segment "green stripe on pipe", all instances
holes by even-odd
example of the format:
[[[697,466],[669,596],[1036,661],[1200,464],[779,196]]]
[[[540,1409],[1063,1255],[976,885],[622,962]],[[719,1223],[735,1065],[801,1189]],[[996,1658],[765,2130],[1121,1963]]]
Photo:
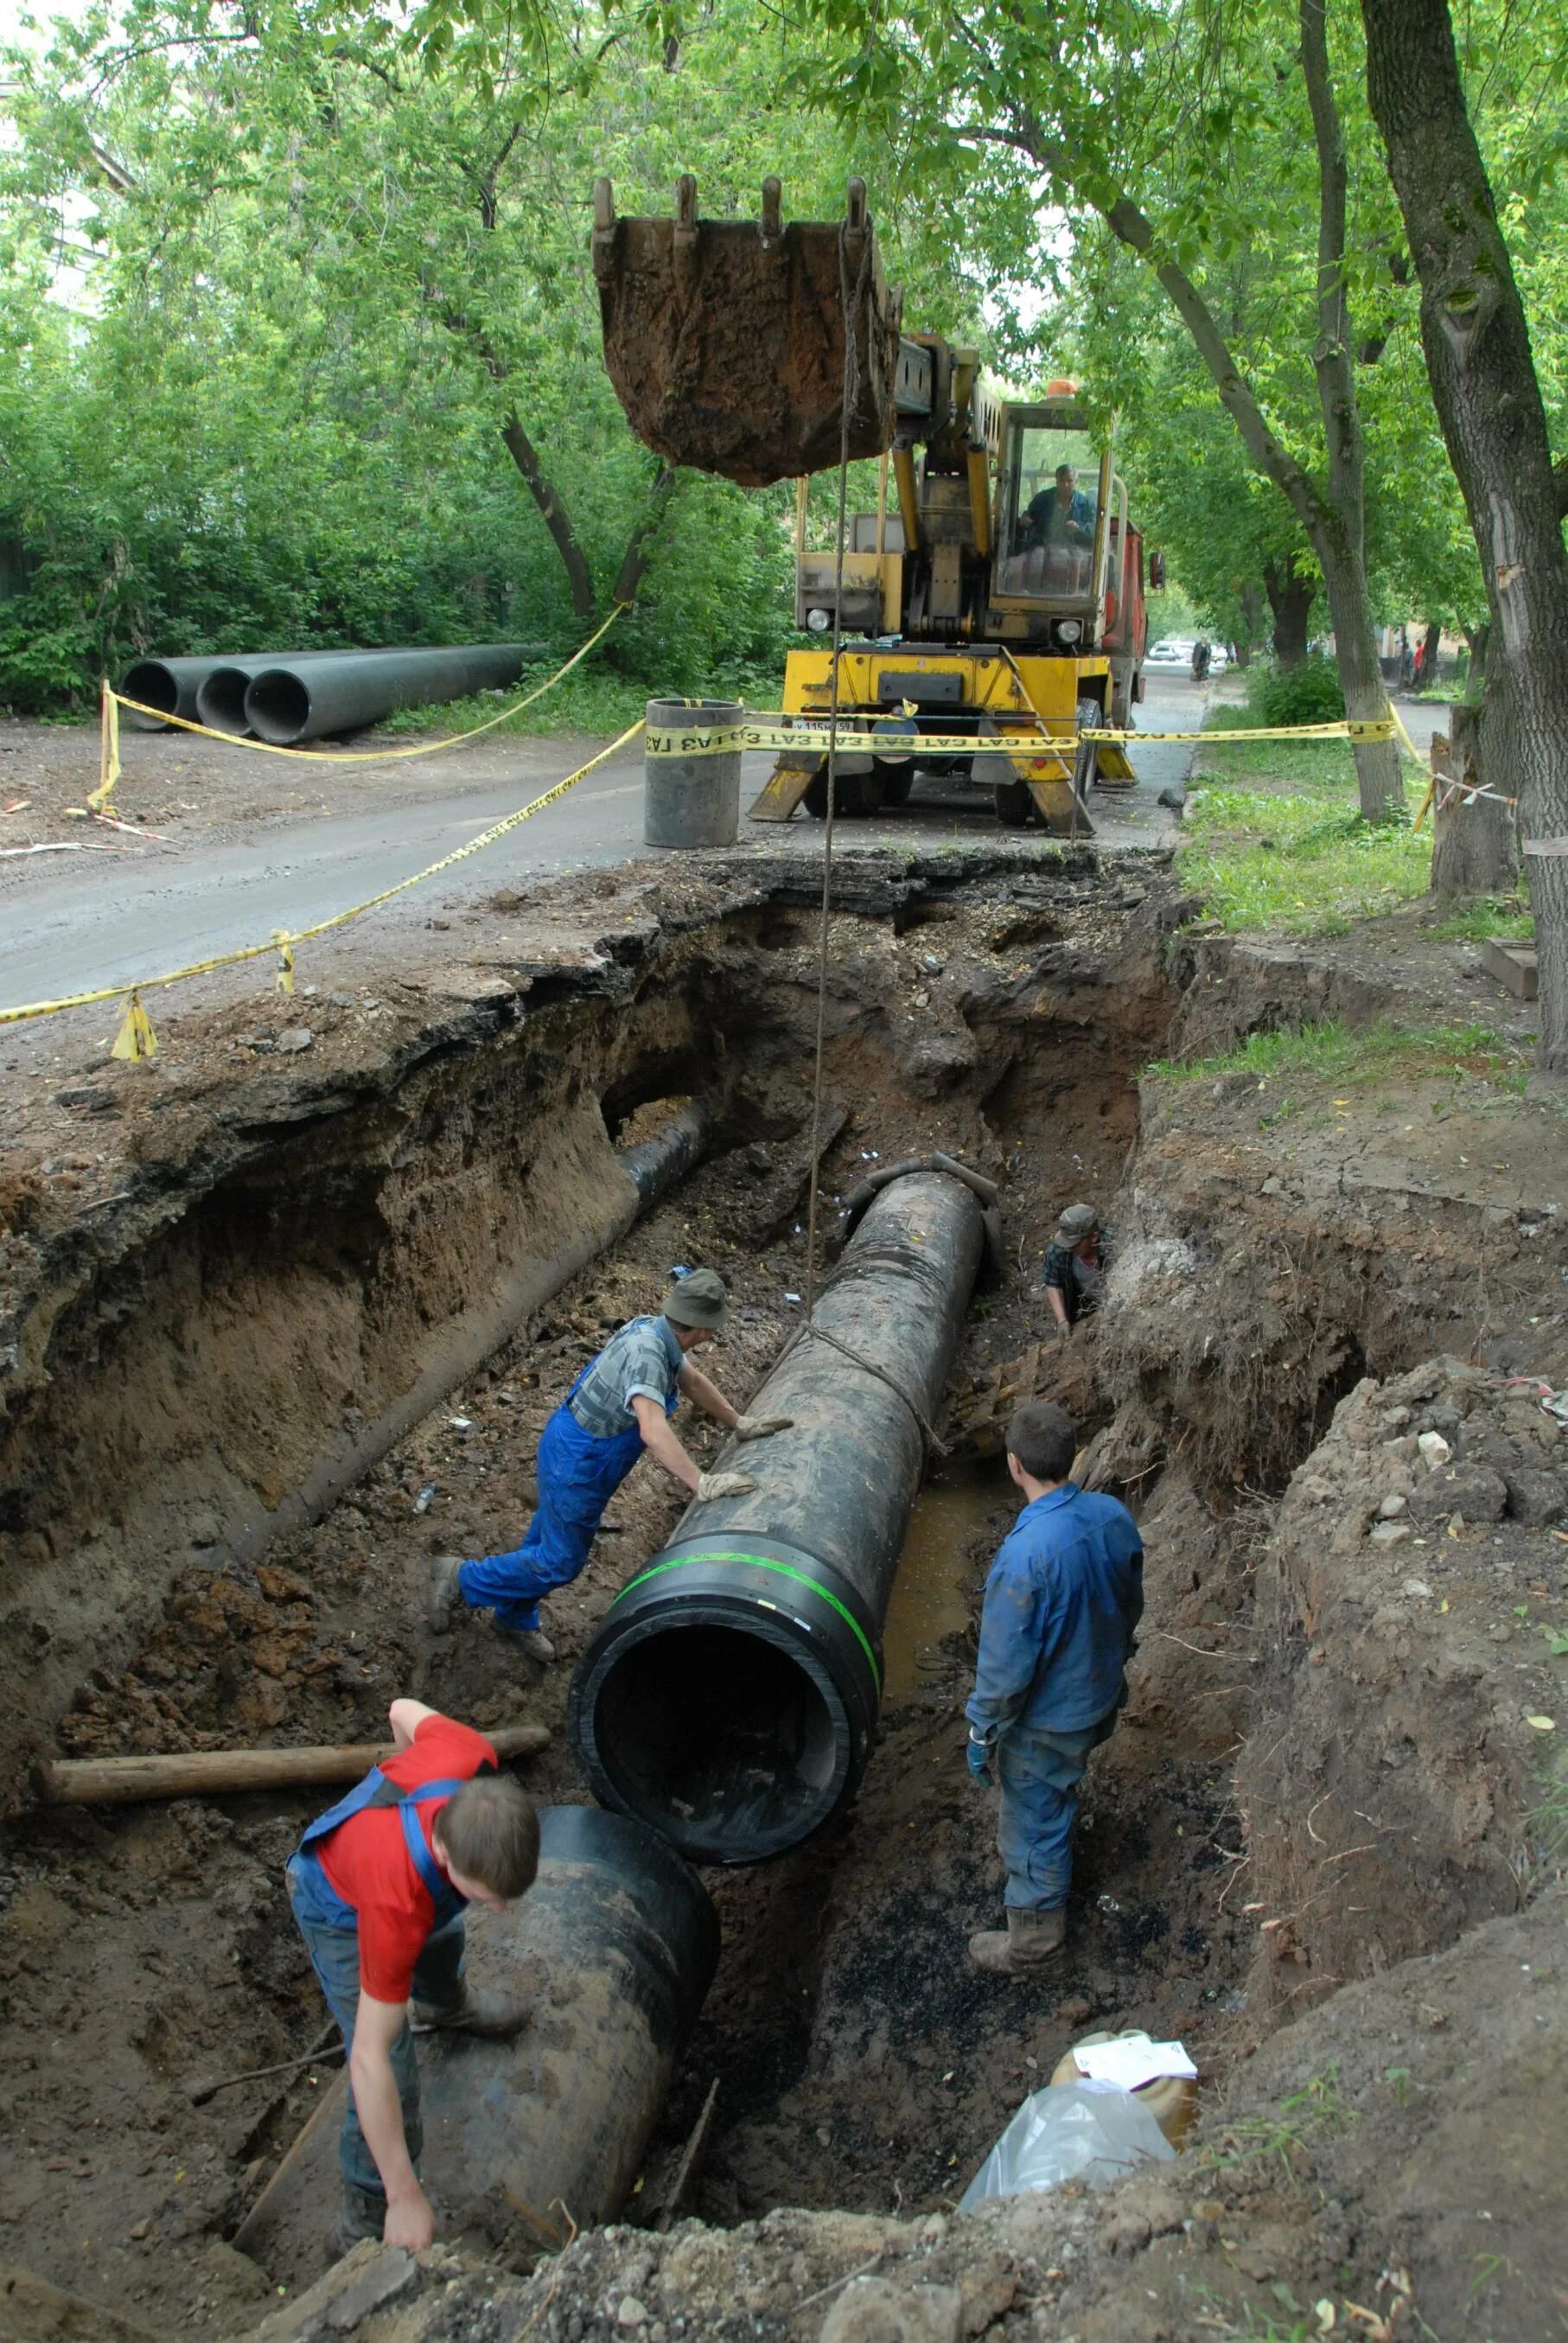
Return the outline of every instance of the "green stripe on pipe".
[[[723,1551],[683,1556],[656,1564],[635,1578],[612,1599],[612,1604],[651,1578],[678,1567],[705,1563],[739,1563],[770,1570],[793,1578],[827,1603],[841,1615],[859,1643],[871,1670],[879,1704],[882,1687],[880,1673],[874,1651],[859,1624],[847,1606],[825,1586],[792,1566],[777,1560],[740,1552]]]

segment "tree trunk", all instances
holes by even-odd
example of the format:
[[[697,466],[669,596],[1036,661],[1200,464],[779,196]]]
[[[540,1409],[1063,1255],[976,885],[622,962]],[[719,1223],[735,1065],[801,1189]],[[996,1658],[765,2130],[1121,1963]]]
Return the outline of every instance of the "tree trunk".
[[[1250,582],[1241,588],[1238,598],[1241,621],[1236,643],[1237,664],[1241,669],[1250,666],[1255,648],[1262,639],[1265,601],[1262,588],[1255,582]]]
[[[1429,619],[1424,629],[1422,659],[1422,684],[1423,689],[1431,688],[1435,682],[1441,649],[1442,621]]]
[[[1300,579],[1291,565],[1266,562],[1263,572],[1264,588],[1272,616],[1271,646],[1281,669],[1295,669],[1304,664],[1308,655],[1308,624],[1317,589],[1315,581]]]
[[[1500,793],[1465,797],[1463,791],[1479,789],[1483,765],[1480,736],[1485,725],[1473,709],[1455,708],[1450,741],[1436,733],[1431,745],[1433,781],[1433,848],[1431,885],[1433,895],[1446,900],[1483,895],[1503,895],[1513,891],[1520,884],[1521,866],[1515,810]]]
[[[568,577],[575,616],[585,622],[595,617],[596,602],[589,568],[566,508],[543,476],[539,457],[515,409],[501,427],[500,436],[527,486],[557,547]]]
[[[1546,425],[1523,310],[1483,164],[1466,110],[1448,9],[1442,0],[1362,0],[1371,98],[1421,282],[1422,345],[1441,427],[1469,512],[1486,580],[1493,629],[1488,656],[1486,723],[1499,722],[1516,792],[1536,931],[1540,997],[1537,1066],[1554,1076],[1568,1076],[1568,569]],[[1482,766],[1495,776],[1499,761],[1489,753]]]
[[[1483,621],[1475,628],[1464,629],[1469,656],[1464,697],[1465,704],[1479,708],[1483,701],[1491,629],[1490,621]]]
[[[652,554],[656,532],[678,482],[678,467],[661,463],[641,515],[628,541],[613,591],[614,602],[632,604]]]
[[[1320,557],[1335,639],[1338,673],[1349,719],[1373,722],[1387,719],[1390,702],[1376,649],[1377,640],[1364,563],[1349,550],[1336,547],[1337,516],[1326,518]],[[1404,798],[1398,742],[1393,739],[1352,742],[1362,816],[1368,821],[1385,821],[1403,812]]]

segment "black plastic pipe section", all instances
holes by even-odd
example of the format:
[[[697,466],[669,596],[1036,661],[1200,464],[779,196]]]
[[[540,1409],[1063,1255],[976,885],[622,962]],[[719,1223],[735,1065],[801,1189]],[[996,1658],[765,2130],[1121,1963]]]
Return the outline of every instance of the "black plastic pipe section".
[[[358,655],[353,652],[321,651],[317,652],[273,652],[230,659],[212,668],[197,685],[195,702],[198,719],[209,729],[236,737],[246,737],[251,730],[245,711],[245,699],[250,683],[256,676],[286,660],[291,669]]]
[[[711,1108],[701,1099],[694,1099],[665,1129],[650,1140],[618,1150],[618,1161],[635,1184],[642,1209],[658,1201],[677,1182],[700,1161],[711,1134],[713,1120]]]
[[[290,746],[375,723],[396,709],[447,700],[486,689],[504,688],[515,682],[526,662],[545,656],[539,646],[515,644],[432,649],[367,651],[342,654],[328,665],[281,662],[255,674],[245,695],[246,722],[259,738],[273,744]]]
[[[855,1795],[869,1756],[881,1696],[880,1631],[923,1462],[923,1433],[913,1409],[930,1421],[940,1402],[982,1253],[982,1203],[966,1183],[924,1170],[898,1180],[878,1193],[819,1296],[811,1327],[859,1354],[864,1366],[809,1329],[787,1352],[748,1406],[751,1413],[790,1415],[794,1428],[727,1456],[759,1480],[751,1496],[691,1505],[672,1541],[620,1593],[579,1664],[571,1691],[570,1732],[588,1782],[601,1802],[652,1825],[693,1861],[742,1864],[779,1853],[810,1837]]]
[[[136,661],[125,675],[119,689],[123,696],[189,721],[197,720],[197,693],[200,684],[216,669],[226,663],[230,655]],[[128,728],[151,732],[169,729],[154,719],[126,709],[122,719]]]
[[[467,1970],[473,1980],[536,1996],[532,2023],[511,2043],[437,2035],[418,2043],[425,2144],[420,2176],[449,2239],[465,2237],[502,2259],[566,2244],[574,2231],[614,2219],[629,2192],[682,2050],[702,2006],[718,1961],[719,1922],[704,1888],[663,1838],[624,1818],[592,1807],[565,1806],[541,1812],[541,1860],[536,1885],[502,1916],[471,1918]],[[347,2085],[338,2077],[234,2239],[279,2283],[318,2275],[339,2199],[337,2142]]]

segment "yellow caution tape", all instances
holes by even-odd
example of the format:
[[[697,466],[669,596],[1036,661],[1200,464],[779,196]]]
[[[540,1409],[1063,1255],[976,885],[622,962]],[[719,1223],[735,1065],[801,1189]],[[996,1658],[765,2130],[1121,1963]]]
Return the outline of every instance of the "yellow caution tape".
[[[268,941],[209,957],[160,975],[43,1001],[0,1009],[0,1026],[29,1021],[71,1009],[129,996],[131,1005],[114,1048],[116,1056],[151,1056],[157,1047],[137,998],[139,992],[256,959],[275,951],[282,953],[291,972],[293,946],[346,924],[480,851],[562,797],[576,783],[637,738],[643,729],[640,719],[591,759],[527,805],[508,815],[442,859],[371,897],[301,930],[277,930]],[[146,1047],[125,1047],[128,1032],[141,1036]]]
[[[119,753],[117,698],[105,677],[101,688],[101,768],[99,787],[88,796],[87,809],[94,813],[108,809],[121,769]]]
[[[105,689],[110,702],[155,719],[157,722],[220,742],[228,747],[301,759],[338,763],[405,760],[435,755],[460,745],[503,723],[551,690],[601,639],[630,603],[618,602],[601,626],[553,675],[518,700],[468,730],[437,741],[397,749],[336,750],[288,747],[214,730],[196,722],[178,717]],[[112,794],[112,776],[88,801],[95,809]],[[114,774],[119,773],[116,749]]]
[[[1152,742],[1347,739],[1352,741],[1389,739],[1397,729],[1392,719],[1351,720],[1303,726],[1194,731],[1092,728],[1050,734],[1019,730],[985,735],[877,733],[860,710],[841,719],[836,735],[839,749],[888,754],[1019,754],[1031,751],[1045,756],[1075,750],[1081,741],[1138,744]],[[826,723],[792,720],[779,712],[769,712],[734,726],[689,729],[649,728],[646,752],[652,757],[677,757],[748,749],[803,748],[827,749],[835,737]]]

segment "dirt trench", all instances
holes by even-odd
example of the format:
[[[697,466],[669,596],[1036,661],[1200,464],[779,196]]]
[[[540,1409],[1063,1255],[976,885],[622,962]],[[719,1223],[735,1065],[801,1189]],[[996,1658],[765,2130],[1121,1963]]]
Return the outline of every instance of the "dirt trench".
[[[829,1837],[760,1871],[713,1875],[727,1949],[633,2207],[653,2210],[715,2075],[720,2110],[690,2209],[742,2242],[791,2205],[829,2225],[760,2259],[739,2331],[801,2333],[791,2305],[839,2271],[832,2239],[903,2211],[940,2221],[1011,2108],[1090,2025],[1112,2020],[1184,2038],[1211,2079],[1244,2092],[1249,2056],[1272,2027],[1527,1903],[1552,1869],[1531,1834],[1531,1715],[1553,1704],[1545,1647],[1564,1587],[1551,1536],[1556,1453],[1494,1388],[1521,1322],[1543,1373],[1563,1351],[1560,1232],[1547,1214],[1555,1132],[1449,1088],[1421,1213],[1394,1211],[1386,1098],[1347,1142],[1338,1103],[1308,1100],[1284,1147],[1236,1085],[1138,1088],[1137,1073],[1201,1008],[1205,1044],[1322,999],[1332,979],[1204,951],[1200,1002],[1173,931],[1184,910],[1159,862],[1103,873],[1087,855],[1040,864],[863,866],[829,931],[825,1195],[834,1202],[870,1163],[942,1145],[1002,1181],[1010,1262],[971,1314],[954,1394],[983,1389],[1040,1344],[1037,1266],[1057,1210],[1085,1196],[1114,1218],[1117,1262],[1101,1319],[1038,1372],[1081,1415],[1089,1477],[1135,1504],[1148,1540],[1149,1614],[1124,1724],[1089,1776],[1066,1964],[1046,1991],[996,1990],[966,1966],[963,1937],[994,1915],[1000,1878],[963,1766],[961,1720],[983,1568],[1012,1511],[996,1463],[960,1461],[921,1501],[940,1584],[905,1565],[889,1634],[906,1653],[862,1796]],[[799,879],[749,867],[682,891],[635,874],[536,908],[537,950],[525,967],[426,970],[397,997],[313,1002],[309,1056],[282,1061],[297,1002],[214,1020],[176,1065],[97,1071],[7,1137],[10,1376],[4,1439],[9,1826],[0,1926],[5,2122],[0,2205],[29,2268],[169,2332],[236,2333],[261,2313],[267,2279],[226,2243],[309,2106],[315,2081],[250,2086],[194,2109],[183,2084],[301,2050],[320,2016],[281,1897],[281,1863],[318,1796],[40,1815],[25,1801],[29,1755],[376,1737],[389,1697],[407,1690],[484,1725],[538,1715],[558,1737],[528,1778],[540,1799],[582,1796],[562,1730],[570,1668],[616,1589],[674,1524],[677,1497],[646,1465],[625,1485],[587,1574],[549,1605],[558,1665],[526,1675],[482,1627],[433,1641],[421,1615],[430,1555],[516,1543],[541,1423],[580,1360],[681,1261],[719,1266],[737,1304],[717,1370],[739,1397],[755,1386],[798,1315],[818,936]],[[1470,1568],[1418,1597],[1407,1540],[1372,1539],[1386,1497],[1403,1494],[1412,1545],[1441,1500],[1383,1441],[1414,1440],[1435,1408],[1493,1512],[1445,1539]],[[658,1131],[694,1094],[714,1111],[702,1167],[640,1219],[617,1148]],[[519,2294],[517,2331],[608,2334],[643,2247],[611,2246],[554,2309]],[[981,2327],[1022,2333],[1050,2287],[995,2280]],[[1386,1868],[1325,1826],[1375,1812]],[[1508,1156],[1511,1202],[1468,1173],[1483,1141]],[[1420,1363],[1441,1348],[1480,1362],[1458,1396]],[[1474,1606],[1456,1656],[1435,1607]],[[1414,1797],[1381,1808],[1394,1757]]]

